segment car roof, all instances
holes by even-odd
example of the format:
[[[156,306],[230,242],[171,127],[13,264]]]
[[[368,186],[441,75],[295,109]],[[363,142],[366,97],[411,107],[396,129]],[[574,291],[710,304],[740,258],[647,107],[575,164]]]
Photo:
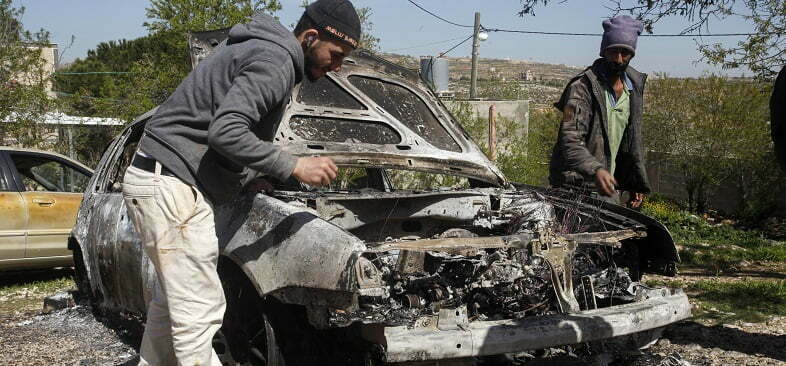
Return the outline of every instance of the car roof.
[[[89,172],[94,173],[93,169],[90,168],[78,161],[67,156],[62,155],[58,153],[36,149],[24,148],[15,147],[7,146],[0,146],[0,151],[17,152],[33,153],[52,156],[60,158],[89,171]]]

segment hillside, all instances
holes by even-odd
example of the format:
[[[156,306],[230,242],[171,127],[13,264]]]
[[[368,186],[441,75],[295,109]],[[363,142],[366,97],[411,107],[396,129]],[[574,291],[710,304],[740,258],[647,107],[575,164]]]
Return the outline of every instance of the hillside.
[[[556,101],[568,80],[582,70],[582,67],[559,64],[549,64],[523,60],[497,59],[480,58],[478,67],[479,95],[486,98],[495,99],[530,99],[532,107],[545,107]],[[456,58],[448,57],[450,72],[450,89],[456,94],[456,98],[467,98],[471,72],[471,58],[467,57]],[[387,53],[380,55],[391,61],[409,68],[419,68],[419,57]],[[498,91],[500,85],[504,85],[505,92]]]

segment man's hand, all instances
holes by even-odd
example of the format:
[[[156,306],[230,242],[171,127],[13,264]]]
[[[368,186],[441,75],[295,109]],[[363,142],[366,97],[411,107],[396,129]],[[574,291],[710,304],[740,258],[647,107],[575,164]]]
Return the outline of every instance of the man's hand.
[[[249,182],[243,187],[243,191],[246,192],[256,193],[261,192],[270,193],[275,189],[265,178],[259,177],[254,179]]]
[[[633,209],[639,208],[642,204],[644,200],[645,196],[643,193],[631,192],[629,192],[630,196],[627,202],[627,205],[631,208],[635,208]]]
[[[614,177],[610,174],[608,170],[600,168],[596,171],[595,180],[597,188],[599,193],[605,196],[610,197],[614,195],[616,188],[617,182]]]
[[[330,182],[336,178],[338,169],[332,159],[325,157],[302,157],[297,160],[296,165],[291,175],[301,182],[313,186],[321,186],[330,184]]]

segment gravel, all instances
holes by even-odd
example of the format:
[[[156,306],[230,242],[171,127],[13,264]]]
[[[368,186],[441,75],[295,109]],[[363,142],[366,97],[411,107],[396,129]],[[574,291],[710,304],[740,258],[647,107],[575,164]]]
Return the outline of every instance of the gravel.
[[[127,331],[115,324],[108,326],[97,319],[87,306],[80,305],[44,314],[38,312],[17,314],[12,317],[4,318],[0,324],[0,365],[136,365],[136,352],[130,344],[134,340]]]
[[[604,353],[598,345],[588,349],[579,347],[573,352],[557,349],[522,355],[507,363],[487,362],[482,365],[606,365],[613,359],[612,365],[639,366],[765,365],[786,365],[786,317],[773,317],[762,323],[737,322],[732,324],[713,325],[703,321],[685,321],[668,327],[659,342],[643,352],[625,355]],[[132,320],[124,322],[96,317],[88,306],[79,305],[45,314],[40,311],[27,311],[4,317],[0,320],[0,365],[136,365],[138,358],[134,347],[139,341],[139,323]]]

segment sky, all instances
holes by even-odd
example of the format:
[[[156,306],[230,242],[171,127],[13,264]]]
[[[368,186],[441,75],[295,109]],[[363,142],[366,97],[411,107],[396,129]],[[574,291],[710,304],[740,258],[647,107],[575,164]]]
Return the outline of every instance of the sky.
[[[87,51],[101,42],[120,39],[133,39],[147,34],[145,9],[150,3],[145,0],[14,0],[14,6],[24,6],[26,10],[22,20],[25,27],[32,30],[43,28],[51,32],[52,41],[58,43],[65,63],[86,56]],[[548,7],[538,9],[535,16],[518,17],[519,0],[453,0],[449,1],[427,0],[416,0],[420,5],[445,18],[461,24],[473,25],[475,11],[481,13],[481,24],[488,28],[496,28],[579,33],[602,33],[601,21],[609,16],[607,0],[572,0],[564,2],[552,1]],[[471,34],[473,29],[459,27],[445,23],[421,11],[405,0],[352,0],[356,7],[370,7],[372,11],[373,34],[380,39],[382,51],[418,56],[436,55],[450,48]],[[600,37],[574,37],[539,35],[509,34],[494,32],[480,46],[480,57],[517,59],[585,67],[598,57]],[[694,77],[712,73],[735,76],[752,73],[746,70],[723,70],[701,62],[694,37],[674,38],[642,38],[638,40],[637,54],[631,64],[641,71],[649,73],[663,73],[678,77]],[[739,18],[712,21],[708,30],[712,33],[738,33],[751,32],[753,27]],[[285,26],[295,24],[302,13],[301,0],[282,0],[283,8],[277,15]],[[687,20],[674,18],[657,23],[654,33],[678,33],[688,25]],[[449,56],[468,57],[471,53],[471,41],[450,52]],[[704,38],[707,42],[733,45],[743,37],[731,38]]]

